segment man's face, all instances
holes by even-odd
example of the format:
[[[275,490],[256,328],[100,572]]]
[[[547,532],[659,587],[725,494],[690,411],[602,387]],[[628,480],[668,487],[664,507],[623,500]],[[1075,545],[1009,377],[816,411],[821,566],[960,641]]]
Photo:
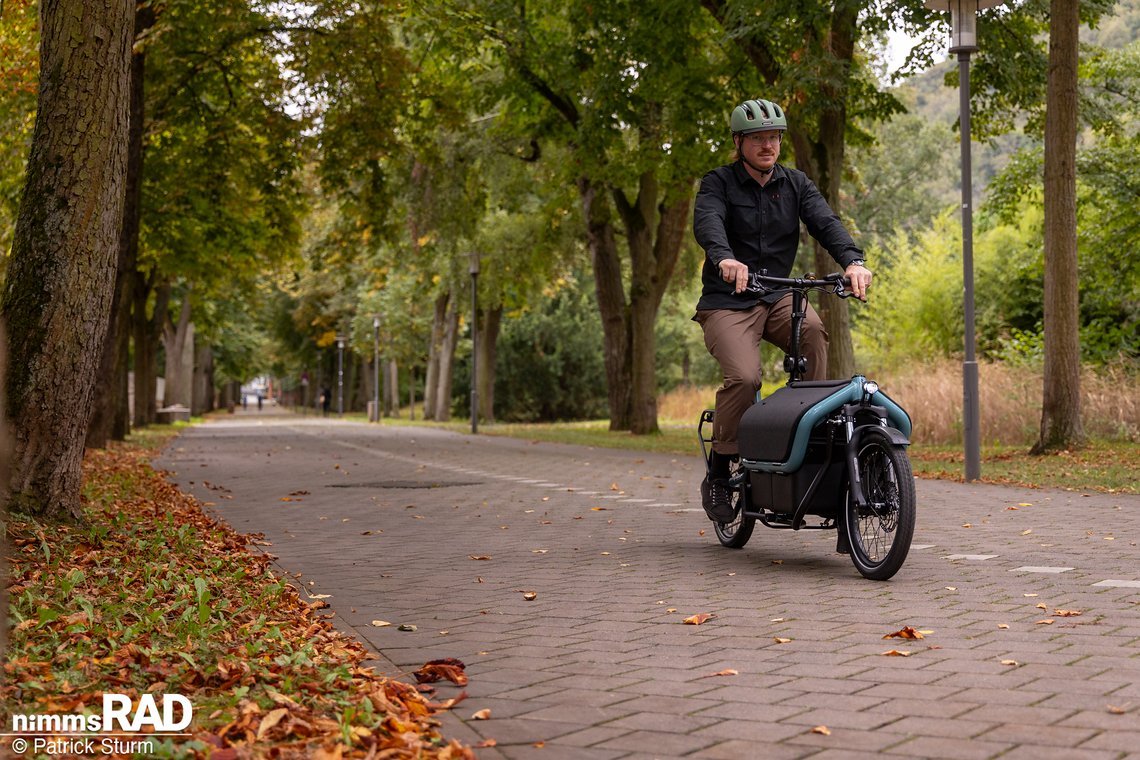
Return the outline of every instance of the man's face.
[[[779,158],[782,132],[778,130],[766,130],[748,133],[739,138],[739,148],[741,155],[748,164],[759,171],[766,172],[770,170]]]

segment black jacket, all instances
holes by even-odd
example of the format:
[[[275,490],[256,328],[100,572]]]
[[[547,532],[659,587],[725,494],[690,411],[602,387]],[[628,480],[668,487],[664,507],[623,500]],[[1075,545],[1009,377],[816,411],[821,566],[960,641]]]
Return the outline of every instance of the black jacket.
[[[755,294],[733,294],[733,287],[720,276],[718,265],[724,259],[733,258],[746,264],[752,273],[765,268],[770,276],[786,277],[791,274],[799,242],[800,221],[843,268],[864,256],[815,185],[803,172],[777,164],[768,183],[762,187],[747,172],[742,162],[716,168],[703,177],[694,207],[694,236],[706,253],[702,274],[703,292],[696,309],[743,309],[753,307],[761,300],[771,303],[780,298],[782,293],[768,294],[761,299]]]

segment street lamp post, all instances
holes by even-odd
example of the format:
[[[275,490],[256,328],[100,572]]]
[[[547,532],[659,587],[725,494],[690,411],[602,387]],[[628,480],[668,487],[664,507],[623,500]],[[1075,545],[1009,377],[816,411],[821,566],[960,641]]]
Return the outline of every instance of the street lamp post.
[[[380,405],[381,399],[380,381],[381,375],[380,367],[379,338],[380,319],[378,315],[374,315],[373,321],[374,333],[374,406],[375,420],[378,424],[381,420],[381,409]]]
[[[965,355],[963,365],[963,416],[965,459],[965,481],[976,481],[981,477],[980,442],[979,380],[976,357],[972,222],[972,185],[969,66],[971,53],[977,50],[976,27],[976,11],[1001,5],[1005,0],[926,0],[926,8],[938,11],[949,11],[951,15],[951,35],[949,53],[957,54],[959,66],[963,267],[964,283]]]
[[[469,256],[469,272],[471,276],[471,286],[472,320],[471,324],[472,340],[472,362],[470,394],[471,398],[471,428],[473,434],[477,434],[478,426],[478,392],[477,388],[478,346],[477,321],[477,282],[480,266],[479,253],[472,251]]]
[[[338,361],[338,415],[343,416],[344,408],[343,375],[343,353],[346,337],[337,335]]]

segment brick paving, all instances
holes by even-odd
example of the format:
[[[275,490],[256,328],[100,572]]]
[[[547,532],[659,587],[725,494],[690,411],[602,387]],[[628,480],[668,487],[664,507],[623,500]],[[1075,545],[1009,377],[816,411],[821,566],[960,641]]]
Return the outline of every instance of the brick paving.
[[[696,499],[700,458],[617,451],[279,414],[267,408],[220,419],[185,431],[155,464],[240,531],[263,533],[278,566],[311,594],[329,594],[336,623],[375,650],[378,672],[402,678],[433,657],[456,657],[467,663],[469,697],[443,718],[445,734],[473,744],[492,738],[497,746],[476,750],[485,758],[858,758],[862,757],[1140,759],[1140,497],[918,481],[919,517],[911,555],[889,583],[866,581],[834,547],[834,533],[757,530],[739,552],[720,547]],[[908,625],[930,633],[917,642],[881,638]],[[682,618],[704,611],[716,617],[700,626],[683,625]],[[485,707],[492,711],[488,721],[469,717]],[[440,698],[459,691],[444,684]],[[910,656],[882,656],[893,648]]]

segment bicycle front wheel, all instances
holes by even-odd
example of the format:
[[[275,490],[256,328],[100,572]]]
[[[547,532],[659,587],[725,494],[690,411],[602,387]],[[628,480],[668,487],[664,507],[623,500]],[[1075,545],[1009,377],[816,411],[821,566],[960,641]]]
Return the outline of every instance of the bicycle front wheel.
[[[856,461],[866,504],[858,508],[848,494],[845,517],[852,562],[864,577],[875,580],[887,580],[897,573],[903,564],[909,551],[916,522],[916,499],[912,469],[904,446],[893,443],[884,432],[874,429],[867,431],[859,445]]]

